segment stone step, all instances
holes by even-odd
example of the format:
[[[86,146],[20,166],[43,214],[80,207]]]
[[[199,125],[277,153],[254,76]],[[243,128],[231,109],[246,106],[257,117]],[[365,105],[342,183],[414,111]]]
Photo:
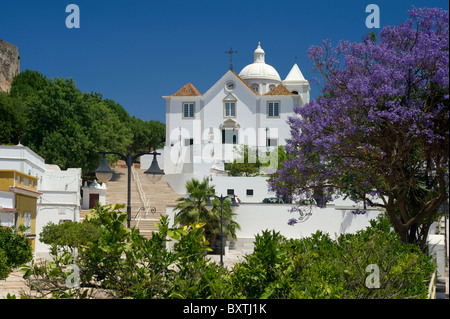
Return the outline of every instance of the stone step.
[[[140,208],[143,208],[145,203],[143,203],[137,187],[137,182],[132,175],[131,182],[131,212],[132,219],[129,226],[133,227],[137,224],[142,235],[146,237],[151,237],[151,233],[159,229],[154,224],[159,222],[160,215],[165,216],[166,206],[176,204],[176,199],[182,196],[174,192],[166,182],[162,180],[154,184],[147,180],[143,170],[135,167],[143,191],[145,195],[145,200],[149,203],[150,210],[146,215],[144,211],[139,212],[139,221],[134,220]],[[114,172],[113,178],[106,184],[106,204],[126,204],[127,198],[128,168],[119,165],[113,168]],[[120,210],[126,212],[126,206]]]

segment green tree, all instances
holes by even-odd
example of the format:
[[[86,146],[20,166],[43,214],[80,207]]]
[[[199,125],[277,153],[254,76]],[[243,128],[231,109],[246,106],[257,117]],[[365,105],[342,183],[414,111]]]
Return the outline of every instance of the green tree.
[[[59,224],[49,223],[45,226],[44,226],[40,234],[40,241],[51,246],[55,246],[56,247],[55,251],[57,252],[59,247],[68,247],[72,254],[77,249],[97,239],[99,235],[99,229],[91,223],[80,223],[71,221]]]
[[[124,153],[130,149],[134,153],[142,152],[161,147],[165,139],[165,125],[158,121],[145,121],[130,116],[123,106],[110,99],[103,99],[101,94],[94,92],[82,92],[77,88],[73,79],[56,78],[48,79],[37,71],[25,70],[15,77],[9,94],[4,93],[0,94],[0,142],[17,144],[19,141],[43,157],[47,162],[59,165],[63,169],[70,167],[81,167],[84,175],[96,169],[100,160],[100,156],[97,152],[104,149]],[[108,155],[108,160],[113,163],[119,157],[112,155]]]
[[[0,280],[7,278],[12,270],[32,260],[32,249],[30,241],[26,237],[19,232],[24,230],[22,229],[18,230],[17,228],[11,227],[5,228],[0,226]]]
[[[235,290],[235,294],[251,298],[296,299],[358,299],[427,298],[428,289],[427,285],[435,266],[431,261],[431,257],[423,254],[417,246],[402,243],[399,236],[389,229],[389,221],[371,221],[371,226],[354,234],[342,234],[334,240],[328,234],[318,231],[310,236],[299,239],[287,239],[278,232],[266,230],[255,236],[255,248],[253,253],[246,256],[244,261],[235,265],[230,275],[231,284]],[[378,286],[372,286],[371,274],[378,279]],[[378,272],[368,270],[376,268]]]
[[[81,167],[84,173],[92,171],[97,167],[100,159],[99,150],[105,149],[124,152],[131,143],[132,134],[126,124],[121,122],[116,112],[109,107],[98,93],[83,93],[75,87],[75,82],[71,79],[56,78],[51,80],[30,71],[18,76],[18,80],[13,82],[12,94],[25,104],[25,113],[27,120],[26,130],[23,135],[23,143],[43,157],[47,162],[59,165],[63,169],[71,167]]]
[[[185,185],[187,193],[186,196],[177,199],[178,204],[175,207],[177,222],[182,225],[187,225],[195,223],[205,223],[205,233],[212,247],[215,247],[216,236],[220,233],[220,202],[217,198],[212,198],[213,209],[208,211],[205,206],[208,196],[213,194],[214,185],[209,185],[208,179],[205,179],[201,182],[195,179],[190,179]],[[240,225],[232,218],[236,215],[232,210],[230,206],[230,201],[225,200],[223,204],[223,233],[236,240],[236,230],[240,230]]]
[[[43,89],[49,85],[49,81],[44,75],[37,71],[29,70],[25,70],[16,75],[13,80],[9,94],[15,98],[25,99],[29,98],[34,95],[38,95]]]
[[[112,100],[108,99],[105,99],[103,100],[107,107],[113,111],[118,117],[121,122],[125,122],[129,121],[130,117],[129,113],[125,110],[123,106],[119,104]]]
[[[132,143],[130,148],[133,153],[146,152],[152,149],[162,148],[165,137],[165,124],[158,121],[152,120],[148,121],[144,121],[133,116],[129,120],[130,126],[133,127],[132,134],[133,134]]]
[[[89,224],[98,229],[98,234],[90,241],[80,246],[76,255],[65,250],[64,246],[67,242],[63,234],[48,237],[57,244],[60,254],[53,256],[53,261],[48,261],[43,265],[32,265],[23,268],[24,277],[40,298],[91,298],[99,288],[106,292],[113,298],[134,298],[138,299],[151,298],[206,298],[226,296],[230,289],[219,276],[227,274],[221,266],[207,261],[204,255],[207,243],[204,236],[202,223],[182,227],[178,226],[168,228],[168,217],[161,217],[157,232],[153,232],[150,239],[143,237],[136,228],[126,228],[125,223],[127,215],[119,210],[125,205],[99,206],[89,214],[82,224]],[[79,287],[68,289],[67,284],[71,274],[66,268],[76,265],[79,270]],[[172,239],[177,239],[172,250],[166,249],[166,242]]]
[[[235,158],[232,163],[225,163],[225,168],[231,176],[255,176],[259,174],[259,170],[262,165],[259,156],[259,151],[247,145],[242,145],[238,147],[234,147]]]
[[[25,109],[23,103],[19,99],[11,97],[7,93],[0,92],[0,144],[18,144],[22,137],[26,129],[26,125],[27,121],[24,113]]]

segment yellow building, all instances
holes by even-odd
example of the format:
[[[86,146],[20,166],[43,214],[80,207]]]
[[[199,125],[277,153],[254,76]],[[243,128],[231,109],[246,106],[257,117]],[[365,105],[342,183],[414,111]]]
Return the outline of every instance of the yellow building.
[[[23,225],[28,228],[25,232],[26,236],[30,239],[34,252],[35,248],[36,228],[36,206],[38,197],[43,194],[37,191],[37,186],[39,178],[26,174],[16,170],[4,170],[0,169],[0,221],[2,221],[2,225],[13,226],[17,227]]]

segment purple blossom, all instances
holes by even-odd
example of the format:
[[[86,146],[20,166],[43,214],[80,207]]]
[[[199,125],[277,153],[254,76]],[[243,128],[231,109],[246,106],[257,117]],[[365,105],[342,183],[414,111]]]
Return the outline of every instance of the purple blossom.
[[[319,46],[312,46],[308,51],[308,57],[313,61],[316,71],[324,77],[323,95],[303,106],[295,108],[295,113],[301,116],[288,119],[291,135],[287,142],[288,158],[270,181],[271,187],[281,195],[314,196],[320,207],[333,200],[335,194],[346,194],[360,200],[368,194],[396,196],[399,188],[417,184],[424,174],[419,171],[425,166],[429,174],[448,167],[449,70],[449,45],[448,10],[411,8],[408,21],[396,26],[387,26],[382,29],[376,42],[368,38],[359,43],[340,41],[335,48],[328,39]],[[300,219],[290,219],[288,224],[293,225]]]

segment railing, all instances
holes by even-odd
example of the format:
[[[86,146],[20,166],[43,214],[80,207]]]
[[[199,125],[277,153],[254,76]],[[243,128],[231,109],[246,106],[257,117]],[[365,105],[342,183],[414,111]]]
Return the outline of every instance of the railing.
[[[139,222],[141,218],[140,219],[140,214],[144,207],[141,206],[138,210],[138,211],[135,216],[134,219],[136,221],[135,225],[136,229],[139,225]]]
[[[432,275],[431,280],[429,284],[428,293],[428,299],[436,299],[436,270],[435,270]]]
[[[428,299],[436,299],[436,281],[437,269],[435,269],[432,275],[431,279],[429,283],[428,290]],[[437,262],[436,256],[434,256],[433,259],[433,263],[436,264]]]
[[[132,174],[134,179],[136,182],[137,187],[141,201],[144,206],[139,209],[137,214],[135,218],[137,218],[140,213],[141,209],[144,208],[144,212],[145,214],[144,218],[148,216],[147,215],[150,209],[150,205],[149,200],[146,199],[145,193],[142,188],[142,185],[139,178],[139,174],[137,172],[134,168],[135,167],[131,167]]]

